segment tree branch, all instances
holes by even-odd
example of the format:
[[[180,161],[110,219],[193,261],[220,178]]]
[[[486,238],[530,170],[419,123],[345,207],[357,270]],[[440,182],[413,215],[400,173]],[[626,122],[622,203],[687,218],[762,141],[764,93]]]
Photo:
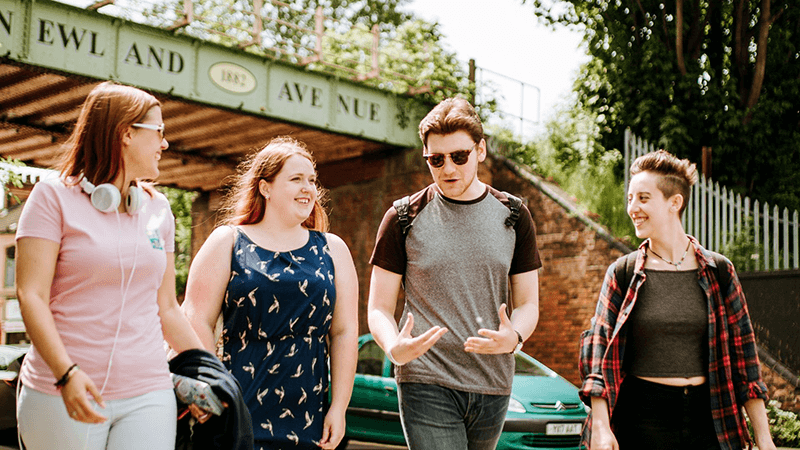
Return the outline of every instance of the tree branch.
[[[687,72],[684,59],[683,42],[683,0],[676,0],[676,46],[675,50],[677,59],[678,68],[682,76],[686,76]]]
[[[713,13],[721,6],[719,1],[709,0],[705,16],[698,22],[697,19],[691,28],[692,31],[688,41],[688,52],[693,60],[699,58],[703,50],[704,35]],[[699,17],[700,13],[699,9],[699,1],[695,10],[695,18]]]
[[[641,0],[636,0],[636,4],[637,4],[641,14],[644,16],[646,16],[646,12],[641,2]]]
[[[745,28],[748,24],[745,20],[744,5],[744,0],[737,0],[734,5],[734,38],[733,42],[734,62],[738,79],[738,84],[739,98],[744,100],[746,92],[745,84],[746,68],[748,61],[746,57],[747,53],[747,41],[745,37]]]
[[[756,44],[756,63],[754,69],[753,77],[749,95],[747,102],[745,106],[748,111],[744,120],[744,124],[748,124],[752,118],[752,109],[758,101],[763,84],[766,66],[767,48],[769,30],[772,19],[770,11],[771,4],[771,0],[761,0],[761,12],[758,24],[758,36]]]
[[[672,47],[669,38],[668,26],[666,20],[667,12],[665,7],[662,11],[662,24],[664,36],[663,40],[669,54],[672,52]]]

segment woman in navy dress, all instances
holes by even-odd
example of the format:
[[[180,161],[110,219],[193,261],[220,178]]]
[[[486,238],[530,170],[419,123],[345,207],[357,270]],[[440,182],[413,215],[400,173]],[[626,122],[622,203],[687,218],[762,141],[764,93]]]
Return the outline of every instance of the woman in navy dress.
[[[338,236],[325,232],[329,221],[319,202],[313,159],[302,143],[288,138],[276,138],[244,164],[224,207],[224,225],[214,230],[196,256],[190,270],[183,308],[207,349],[215,351],[217,342],[214,331],[218,316],[222,314],[222,361],[240,383],[253,420],[256,449],[334,449],[344,435],[346,410],[352,391],[357,355],[357,277],[349,249]],[[329,400],[329,358],[331,391]]]

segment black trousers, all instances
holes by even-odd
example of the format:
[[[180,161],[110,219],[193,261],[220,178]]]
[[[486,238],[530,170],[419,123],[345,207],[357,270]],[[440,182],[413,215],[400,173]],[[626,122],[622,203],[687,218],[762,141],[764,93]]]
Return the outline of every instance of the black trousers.
[[[613,413],[612,422],[615,434],[621,450],[719,450],[720,446],[715,432],[711,414],[708,384],[685,387],[669,386],[651,382],[627,375],[621,386],[617,404]]]

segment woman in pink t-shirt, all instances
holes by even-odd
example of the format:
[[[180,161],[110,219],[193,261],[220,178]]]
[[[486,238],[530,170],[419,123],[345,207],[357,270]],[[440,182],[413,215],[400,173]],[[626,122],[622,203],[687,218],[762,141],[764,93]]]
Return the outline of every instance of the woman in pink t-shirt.
[[[166,198],[148,186],[140,187],[139,180],[153,180],[159,175],[158,160],[167,146],[159,101],[149,93],[107,81],[94,88],[87,97],[66,147],[61,166],[61,177],[39,182],[33,189],[22,212],[17,231],[17,293],[25,325],[33,344],[19,375],[23,384],[18,405],[19,431],[27,449],[173,449],[175,441],[176,405],[163,344],[164,338],[176,352],[203,346],[177,305],[174,282],[174,220]]]

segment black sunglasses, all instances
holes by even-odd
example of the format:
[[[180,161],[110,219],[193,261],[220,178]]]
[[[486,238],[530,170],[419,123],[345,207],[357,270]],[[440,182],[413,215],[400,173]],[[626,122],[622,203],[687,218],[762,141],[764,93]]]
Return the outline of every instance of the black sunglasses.
[[[463,165],[468,162],[471,152],[476,149],[474,145],[470,150],[459,150],[447,154],[437,153],[422,155],[430,165],[435,168],[439,168],[443,166],[445,161],[445,157],[448,155],[455,165]]]

